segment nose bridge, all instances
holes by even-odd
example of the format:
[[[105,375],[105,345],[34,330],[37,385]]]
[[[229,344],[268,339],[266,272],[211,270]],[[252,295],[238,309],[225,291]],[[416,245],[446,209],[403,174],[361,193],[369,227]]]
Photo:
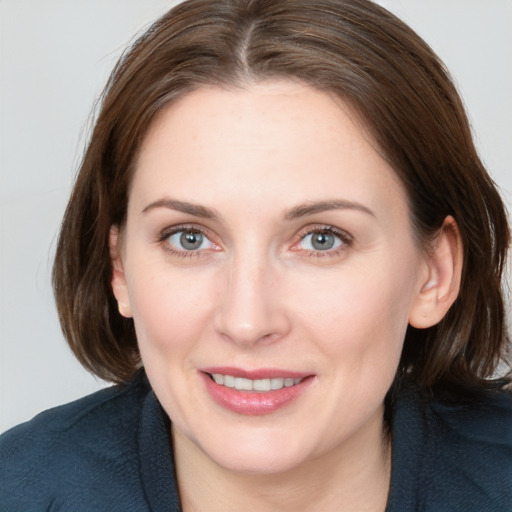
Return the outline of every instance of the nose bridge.
[[[241,344],[251,344],[257,342],[274,340],[284,335],[287,330],[286,316],[282,306],[279,294],[276,264],[267,252],[259,247],[252,245],[237,251],[230,260],[224,273],[219,307],[217,313],[216,326],[217,330],[234,342]]]

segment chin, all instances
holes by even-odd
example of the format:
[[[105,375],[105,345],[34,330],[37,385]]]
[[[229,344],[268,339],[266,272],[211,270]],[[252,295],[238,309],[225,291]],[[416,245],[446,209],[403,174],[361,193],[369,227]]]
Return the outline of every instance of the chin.
[[[289,435],[289,431],[278,433],[266,427],[260,427],[244,433],[238,432],[224,432],[220,434],[213,434],[208,438],[203,437],[198,442],[194,442],[199,451],[205,454],[213,463],[227,471],[244,474],[269,475],[284,473],[298,467],[309,459],[312,454],[312,447],[308,447],[305,440],[295,439]],[[218,438],[222,435],[222,440]]]
[[[212,454],[212,461],[227,471],[243,474],[259,475],[263,476],[268,475],[274,475],[286,473],[300,466],[305,460],[301,454],[283,453],[280,449],[277,453],[276,450],[263,449],[259,451],[251,450],[245,450],[233,453]]]

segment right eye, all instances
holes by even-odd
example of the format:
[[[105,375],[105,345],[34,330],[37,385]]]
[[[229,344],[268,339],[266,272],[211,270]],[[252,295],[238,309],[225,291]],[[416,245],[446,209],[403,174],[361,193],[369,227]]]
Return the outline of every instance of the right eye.
[[[166,240],[172,250],[176,252],[194,252],[206,249],[213,248],[214,244],[200,231],[193,229],[182,229],[171,234],[166,237]]]

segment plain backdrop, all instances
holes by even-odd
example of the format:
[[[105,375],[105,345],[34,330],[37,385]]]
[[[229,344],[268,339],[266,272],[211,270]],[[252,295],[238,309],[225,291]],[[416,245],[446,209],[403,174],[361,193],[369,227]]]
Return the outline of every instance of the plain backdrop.
[[[50,273],[58,229],[86,139],[92,107],[121,51],[143,28],[177,2],[168,0],[0,0],[0,432],[40,411],[74,399],[107,385],[85,372],[73,358],[61,334],[51,291]],[[381,4],[397,14],[414,28],[442,58],[452,72],[468,109],[478,146],[489,170],[502,190],[510,209],[512,196],[512,0],[381,0]]]

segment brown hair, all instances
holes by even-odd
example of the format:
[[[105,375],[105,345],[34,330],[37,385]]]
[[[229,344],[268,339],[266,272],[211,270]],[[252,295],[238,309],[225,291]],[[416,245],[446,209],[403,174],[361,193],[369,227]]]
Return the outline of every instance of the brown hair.
[[[120,316],[110,287],[111,269],[108,244],[110,226],[124,224],[133,165],[140,143],[157,111],[177,97],[204,84],[238,88],[249,82],[273,77],[298,79],[347,102],[356,110],[407,190],[415,233],[423,245],[433,238],[448,214],[455,217],[464,246],[464,263],[460,295],[441,323],[426,330],[408,329],[399,372],[423,387],[450,386],[463,390],[486,388],[508,345],[501,281],[510,234],[503,202],[476,152],[463,106],[446,69],[429,47],[409,28],[384,9],[367,0],[189,0],[175,7],[159,20],[124,54],[114,69],[103,94],[101,108],[64,217],[53,272],[54,287],[62,328],[76,357],[90,371],[104,379],[120,382],[129,379],[141,365],[133,322]]]

